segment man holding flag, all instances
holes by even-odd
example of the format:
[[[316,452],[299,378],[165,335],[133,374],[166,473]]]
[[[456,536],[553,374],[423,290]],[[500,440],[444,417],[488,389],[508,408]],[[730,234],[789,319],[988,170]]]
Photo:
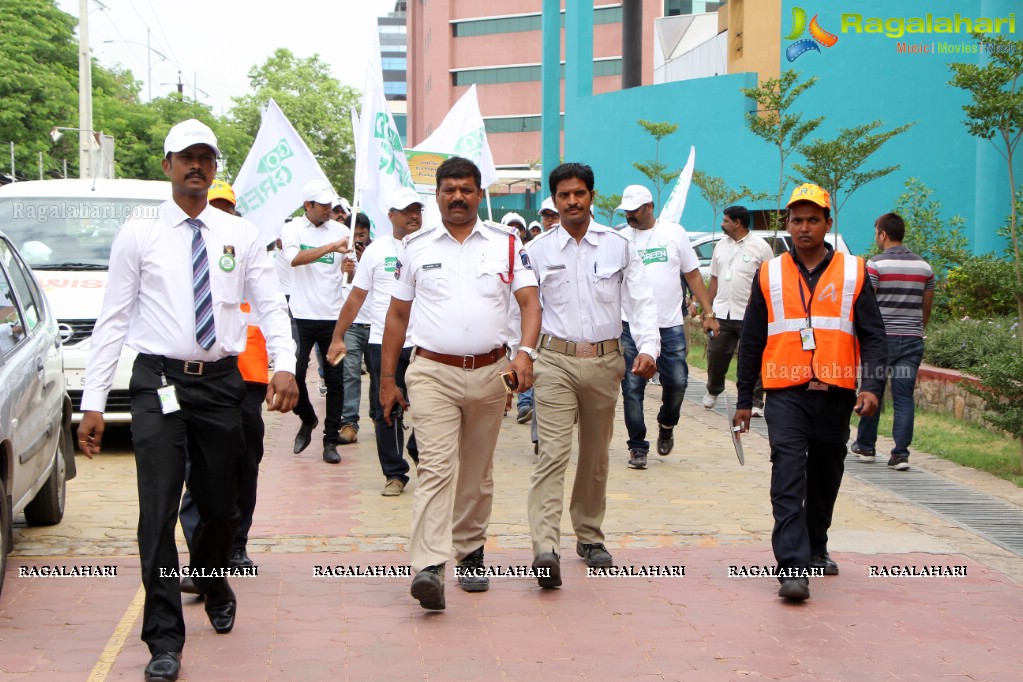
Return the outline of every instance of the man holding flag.
[[[657,220],[654,216],[654,202],[650,191],[642,185],[630,185],[624,189],[622,203],[616,209],[625,211],[628,226],[620,231],[632,243],[641,259],[657,305],[661,349],[657,364],[662,390],[662,399],[658,417],[657,453],[663,456],[670,453],[674,445],[673,430],[679,419],[681,406],[688,383],[687,347],[683,323],[683,278],[704,310],[702,318],[704,331],[717,333],[718,325],[712,310],[712,303],[699,270],[699,263],[685,231],[679,224]],[[628,433],[629,466],[635,469],[646,469],[649,444],[643,412],[643,402],[647,379],[627,371],[622,381],[625,420]],[[638,354],[637,346],[630,333],[629,320],[625,317],[621,339],[626,366],[630,368]]]

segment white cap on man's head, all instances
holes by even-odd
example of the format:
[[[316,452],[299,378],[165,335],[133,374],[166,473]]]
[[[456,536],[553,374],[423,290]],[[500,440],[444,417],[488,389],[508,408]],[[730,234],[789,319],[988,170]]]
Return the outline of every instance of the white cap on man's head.
[[[517,222],[524,230],[527,224],[524,218],[520,215],[514,212],[509,212],[504,215],[501,220],[501,224],[508,226],[513,222]]]
[[[646,204],[653,202],[653,198],[651,193],[646,187],[639,185],[630,185],[625,188],[621,203],[615,210],[633,211]]]
[[[408,187],[402,186],[392,193],[389,204],[389,209],[399,210],[403,210],[414,204],[426,207],[420,196],[414,189]]]
[[[220,154],[215,134],[207,125],[196,119],[189,119],[173,126],[168,133],[164,145],[164,155],[180,152],[189,147],[196,144],[203,144],[212,148],[215,153],[219,158]]]
[[[553,199],[550,197],[548,197],[543,200],[539,213],[543,213],[549,211],[558,214],[558,210],[556,208]]]
[[[312,202],[320,204],[332,205],[337,196],[333,189],[327,181],[322,179],[315,179],[306,183],[303,188],[303,202]]]

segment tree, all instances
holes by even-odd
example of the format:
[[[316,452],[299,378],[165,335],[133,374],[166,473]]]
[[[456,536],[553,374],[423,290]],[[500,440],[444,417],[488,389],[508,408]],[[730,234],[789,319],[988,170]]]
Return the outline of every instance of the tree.
[[[998,36],[974,33],[973,37],[979,42],[983,53],[988,55],[984,65],[969,63],[954,63],[949,65],[954,75],[949,83],[970,92],[971,102],[963,106],[967,116],[965,124],[971,135],[990,141],[1007,162],[1008,176],[1008,196],[1011,209],[1009,227],[1012,245],[1017,294],[1017,308],[1019,319],[1023,323],[1023,265],[1021,255],[1019,229],[1015,197],[1017,189],[1013,158],[1023,133],[1023,50],[1019,42]],[[1023,333],[1019,337],[1023,344]]]
[[[23,177],[31,177],[37,165],[39,151],[48,155],[52,145],[50,132],[55,126],[77,127],[77,87],[78,53],[74,30],[77,23],[76,18],[59,10],[53,0],[5,0],[0,13],[0,143],[14,142],[16,165]],[[69,142],[76,149],[77,132]]]
[[[747,125],[752,133],[777,147],[779,155],[779,181],[777,197],[777,213],[771,217],[775,230],[779,227],[785,184],[785,162],[792,152],[798,150],[803,140],[821,124],[823,116],[803,121],[801,113],[790,113],[796,99],[818,81],[816,76],[798,84],[798,74],[792,69],[786,71],[777,79],[768,79],[755,88],[740,88],[741,93],[757,102],[757,109],[746,114]]]
[[[816,184],[828,191],[831,196],[832,212],[836,236],[838,233],[838,218],[840,209],[855,191],[866,184],[902,168],[899,164],[866,171],[859,170],[871,155],[890,139],[906,131],[915,124],[909,123],[883,132],[873,132],[885,125],[881,120],[850,128],[842,128],[836,138],[827,141],[817,138],[799,148],[807,164],[793,163],[793,168],[801,174],[806,181]]]
[[[262,109],[271,98],[275,100],[315,157],[337,191],[351,197],[354,179],[354,138],[351,126],[350,110],[359,105],[359,94],[353,88],[343,85],[330,74],[329,67],[317,55],[307,58],[298,58],[289,50],[280,47],[263,65],[253,67],[248,74],[253,94],[233,98],[234,105],[228,114],[241,134],[224,145],[225,156],[239,159],[234,168],[239,168],[259,128]]]
[[[669,166],[659,161],[659,145],[662,139],[672,134],[678,130],[679,125],[666,122],[653,122],[641,119],[636,122],[649,134],[655,139],[655,159],[651,161],[634,162],[633,166],[647,177],[654,186],[658,209],[662,206],[661,201],[661,193],[663,188],[678,176],[679,170],[668,171]]]
[[[738,190],[732,189],[723,178],[711,175],[702,171],[693,171],[692,183],[697,186],[702,196],[712,208],[713,218],[710,229],[715,229],[718,216],[724,208],[736,204],[747,198],[750,202],[757,203],[770,199],[771,195],[767,192],[756,192],[741,184]]]
[[[595,210],[598,216],[606,218],[606,225],[614,225],[614,214],[618,206],[622,203],[622,194],[613,194],[607,195],[597,192],[594,202]]]

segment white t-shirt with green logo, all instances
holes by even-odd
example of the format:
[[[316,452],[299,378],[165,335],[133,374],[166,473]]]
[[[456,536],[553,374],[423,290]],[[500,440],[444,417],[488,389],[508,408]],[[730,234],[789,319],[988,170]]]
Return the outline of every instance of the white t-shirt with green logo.
[[[635,247],[644,266],[644,271],[651,285],[658,310],[658,328],[664,328],[683,325],[683,299],[682,278],[683,274],[699,268],[699,261],[692,247],[686,231],[678,224],[658,221],[648,230],[637,230],[631,227],[622,228],[621,232]],[[623,319],[629,321],[623,309]]]
[[[346,297],[345,282],[347,275],[341,271],[342,254],[332,252],[311,263],[293,267],[290,306],[294,318],[312,320],[336,320]],[[313,226],[304,215],[291,221],[283,227],[281,236],[285,261],[290,263],[301,250],[316,248],[347,237],[351,248],[351,237],[349,228],[329,219],[319,227]]]
[[[352,285],[368,292],[360,313],[369,310],[370,333],[368,343],[381,345],[386,317],[391,298],[391,288],[396,282],[395,274],[397,259],[397,250],[401,243],[390,235],[373,240],[364,251],[354,278]],[[410,319],[404,347],[412,346],[411,331],[412,325]]]

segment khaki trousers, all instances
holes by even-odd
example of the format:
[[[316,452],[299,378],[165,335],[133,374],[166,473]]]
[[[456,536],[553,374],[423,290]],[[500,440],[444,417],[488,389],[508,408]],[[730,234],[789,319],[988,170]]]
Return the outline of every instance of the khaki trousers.
[[[528,497],[528,512],[534,555],[546,552],[560,553],[561,518],[563,510],[565,472],[571,458],[573,423],[578,412],[579,454],[570,507],[570,516],[578,541],[587,544],[604,542],[601,526],[606,508],[606,489],[609,466],[609,446],[612,438],[615,409],[625,368],[622,353],[615,351],[599,358],[576,358],[541,349],[534,367],[534,396],[539,439],[539,458],[531,479]]]
[[[505,365],[501,362],[469,371],[414,356],[405,376],[419,454],[418,480],[414,495],[412,524],[409,551],[411,567],[416,573],[428,566],[442,564],[451,559],[452,548],[458,561],[485,544],[493,498],[493,457],[502,422],[506,395],[499,373]]]

